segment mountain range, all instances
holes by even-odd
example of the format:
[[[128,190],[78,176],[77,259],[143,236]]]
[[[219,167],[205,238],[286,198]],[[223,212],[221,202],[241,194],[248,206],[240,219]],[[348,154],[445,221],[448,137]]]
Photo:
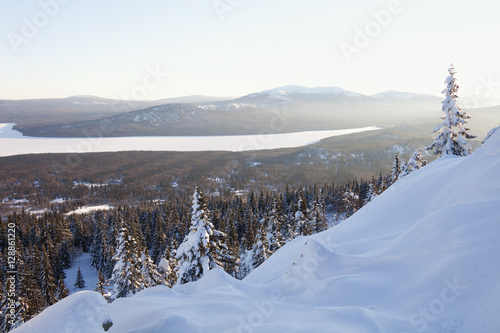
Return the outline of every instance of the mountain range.
[[[138,102],[112,100],[89,96],[81,96],[62,99],[15,101],[0,101],[0,122],[12,122],[17,123],[16,129],[29,136],[74,137],[97,136],[211,135],[225,135],[296,132],[301,131],[341,129],[377,125],[398,125],[409,121],[416,122],[428,121],[439,116],[441,98],[435,96],[389,91],[371,96],[367,96],[335,87],[325,87],[311,88],[300,86],[285,86],[250,94],[234,99],[221,99],[199,96],[163,100]]]

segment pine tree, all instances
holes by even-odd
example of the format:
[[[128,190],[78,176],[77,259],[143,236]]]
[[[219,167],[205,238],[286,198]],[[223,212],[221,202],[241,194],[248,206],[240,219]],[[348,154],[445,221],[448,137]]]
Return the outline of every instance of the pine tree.
[[[168,287],[172,287],[176,284],[177,280],[176,269],[178,263],[176,257],[177,241],[173,237],[171,243],[167,247],[163,256],[158,265],[159,271],[162,274],[166,284]]]
[[[314,223],[314,232],[317,233],[321,232],[328,229],[328,225],[325,213],[324,204],[324,200],[323,202],[322,198],[318,198],[318,201],[315,202],[312,210],[311,213]]]
[[[390,185],[394,184],[398,179],[399,177],[400,171],[401,173],[400,161],[397,155],[396,154],[394,161],[390,177],[390,181],[391,181]]]
[[[311,235],[314,230],[311,219],[309,210],[307,204],[307,202],[302,191],[301,190],[297,204],[297,210],[295,214],[296,235]]]
[[[57,302],[56,294],[57,290],[57,286],[54,277],[53,273],[48,256],[47,252],[44,248],[42,252],[42,257],[39,281],[41,291],[44,302],[45,308]]]
[[[75,287],[81,289],[83,289],[85,286],[85,282],[83,277],[83,273],[82,275],[81,271],[79,266],[78,269],[76,279],[74,286]]]
[[[423,157],[419,151],[417,149],[408,162],[408,172],[411,173],[421,168],[427,164],[427,162]]]
[[[406,176],[410,173],[407,163],[403,161],[401,161],[400,169],[400,173],[399,174],[398,179],[400,179]]]
[[[271,253],[269,247],[265,221],[263,219],[260,224],[260,227],[256,237],[256,243],[254,248],[252,251],[251,270],[252,270],[262,264],[266,260],[270,257]]]
[[[154,263],[158,263],[161,259],[166,247],[166,236],[162,228],[162,224],[164,223],[163,219],[158,212],[154,216],[154,228],[152,240],[152,244],[151,257]]]
[[[166,283],[164,278],[162,274],[160,274],[158,267],[154,263],[151,258],[147,253],[147,249],[144,249],[141,256],[141,261],[142,265],[141,268],[141,272],[144,277],[145,283],[146,288],[159,285],[165,285]]]
[[[108,296],[107,287],[109,287],[109,282],[108,284],[104,275],[100,269],[98,272],[98,279],[95,285],[94,290],[94,291],[98,292],[105,297],[107,297]]]
[[[136,250],[137,248],[137,244],[134,238],[130,236],[126,228],[122,227],[119,232],[118,237],[118,243],[117,252],[113,259],[115,263],[112,275],[109,282],[112,287],[111,298],[113,300],[117,298],[130,296],[145,288],[146,282],[141,270],[142,268],[142,264]]]
[[[176,284],[182,284],[198,280],[209,270],[216,267],[223,267],[221,260],[224,256],[222,252],[221,245],[217,240],[226,235],[219,231],[215,230],[213,224],[209,221],[210,212],[207,206],[205,197],[202,190],[197,186],[193,196],[192,205],[192,210],[191,225],[189,233],[177,250],[176,255],[178,262],[176,269],[178,279]]]
[[[435,151],[433,152],[439,156],[444,155],[466,156],[470,154],[470,148],[468,148],[466,139],[473,139],[475,136],[468,134],[469,128],[465,127],[467,121],[470,117],[466,112],[461,110],[456,104],[457,97],[457,92],[459,87],[454,76],[456,73],[452,64],[448,71],[449,75],[444,83],[448,86],[441,92],[446,96],[442,104],[442,110],[444,113],[443,122],[434,129],[431,133],[438,133],[438,135],[433,143],[426,149]]]
[[[39,252],[37,249],[33,249],[32,253],[27,254],[25,271],[22,274],[22,278],[20,282],[20,300],[26,300],[26,311],[23,320],[27,321],[28,320],[43,310],[44,306],[44,302],[42,293],[38,279],[41,270],[37,268],[37,263],[39,259]]]
[[[69,294],[69,290],[66,288],[63,277],[61,277],[58,282],[57,291],[56,296],[58,300],[60,300],[68,296]]]
[[[378,194],[378,183],[374,176],[372,176],[371,180],[370,180],[367,194],[365,198],[365,204],[372,201]]]

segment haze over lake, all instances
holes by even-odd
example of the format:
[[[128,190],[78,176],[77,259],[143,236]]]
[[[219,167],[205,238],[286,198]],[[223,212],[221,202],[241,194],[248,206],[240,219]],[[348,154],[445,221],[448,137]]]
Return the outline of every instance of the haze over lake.
[[[27,154],[50,153],[79,153],[102,152],[137,151],[245,151],[271,149],[299,147],[308,145],[329,137],[345,135],[381,129],[375,126],[360,128],[323,131],[312,131],[278,134],[266,134],[231,136],[168,136],[134,137],[79,138],[59,138],[25,137],[20,132],[13,129],[14,123],[0,124],[0,156],[9,156]]]

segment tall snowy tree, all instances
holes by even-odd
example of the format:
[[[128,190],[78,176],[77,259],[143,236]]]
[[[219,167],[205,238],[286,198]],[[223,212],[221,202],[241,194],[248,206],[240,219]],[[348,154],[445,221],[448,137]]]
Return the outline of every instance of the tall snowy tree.
[[[158,265],[159,272],[164,277],[165,283],[168,287],[172,287],[176,284],[177,280],[176,270],[177,264],[176,253],[177,243],[174,237],[171,242],[167,247],[163,256]]]
[[[221,262],[222,250],[216,239],[221,237],[223,233],[214,229],[214,227],[210,220],[210,212],[207,206],[206,199],[201,189],[197,186],[193,196],[192,205],[192,211],[191,224],[189,233],[177,250],[176,256],[178,263],[176,270],[178,278],[177,284],[182,284],[198,280],[209,270],[216,267],[222,267],[223,263]]]
[[[396,154],[394,161],[390,177],[391,185],[395,183],[398,179],[401,171],[401,167],[399,158]]]
[[[470,116],[456,105],[457,93],[459,87],[454,76],[456,72],[452,64],[448,71],[449,75],[445,81],[446,87],[442,93],[446,96],[442,104],[442,110],[444,113],[443,122],[435,128],[432,132],[438,134],[435,140],[427,149],[434,150],[434,153],[440,156],[445,155],[466,156],[470,154],[470,148],[468,148],[466,139],[472,139],[476,137],[468,133],[469,128],[465,127],[466,121]]]
[[[121,228],[119,232],[117,252],[113,259],[115,263],[112,275],[109,282],[112,287],[112,292],[111,299],[130,296],[145,288],[146,282],[142,271],[142,264],[140,258],[137,253],[137,244],[134,238],[130,236],[126,228]]]
[[[315,226],[313,221],[311,220],[310,211],[307,205],[307,201],[304,196],[302,190],[299,194],[297,205],[297,210],[295,214],[296,235],[310,235],[313,233]]]
[[[107,293],[107,287],[109,287],[109,284],[108,284],[104,275],[100,269],[98,272],[98,279],[94,287],[94,291],[98,292],[102,295],[105,296]]]

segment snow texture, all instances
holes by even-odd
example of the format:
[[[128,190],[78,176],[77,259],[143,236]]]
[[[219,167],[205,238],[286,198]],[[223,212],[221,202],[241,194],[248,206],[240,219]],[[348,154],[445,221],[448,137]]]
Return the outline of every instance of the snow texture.
[[[146,289],[129,298],[120,298],[108,306],[114,324],[108,332],[201,332],[205,333],[334,332],[352,333],[403,332],[495,333],[500,331],[500,284],[500,244],[498,240],[500,227],[500,130],[473,154],[466,157],[445,156],[403,178],[342,223],[322,233],[297,238],[280,249],[242,281],[235,280],[219,268],[211,269],[199,280],[170,288],[161,286]],[[47,332],[65,332],[52,327],[77,320],[78,326],[87,329],[93,324],[97,332],[103,317],[95,318],[67,316],[78,293],[47,310],[16,332]],[[91,299],[101,308],[98,313],[106,313],[102,299]]]
[[[98,293],[90,291],[81,291],[66,298],[60,301],[48,308],[28,322],[10,332],[15,333],[72,333],[76,332],[81,333],[91,333],[104,332],[103,325],[112,321],[108,311],[108,305],[105,299]]]

